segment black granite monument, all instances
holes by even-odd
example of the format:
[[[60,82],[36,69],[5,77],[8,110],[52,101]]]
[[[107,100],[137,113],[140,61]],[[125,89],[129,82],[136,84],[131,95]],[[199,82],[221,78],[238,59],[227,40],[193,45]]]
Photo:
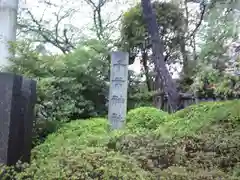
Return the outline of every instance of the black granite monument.
[[[13,165],[19,160],[25,162],[29,162],[30,158],[31,145],[32,133],[32,128],[34,117],[34,108],[36,100],[36,82],[32,80],[25,78],[21,76],[10,73],[1,72],[0,75],[0,163],[8,165]]]

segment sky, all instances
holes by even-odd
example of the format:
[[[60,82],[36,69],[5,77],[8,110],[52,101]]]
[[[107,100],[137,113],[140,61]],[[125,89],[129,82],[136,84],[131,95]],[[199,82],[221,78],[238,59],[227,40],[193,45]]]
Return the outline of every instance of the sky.
[[[92,15],[92,10],[90,6],[88,5],[82,0],[75,1],[71,0],[51,0],[51,2],[57,4],[62,7],[62,11],[64,11],[64,9],[73,8],[78,10],[78,12],[73,15],[70,19],[66,19],[63,23],[66,26],[70,24],[75,26],[79,28],[79,29],[83,29],[83,32],[86,33],[87,29],[85,29],[90,27],[88,26],[93,24]],[[103,11],[103,15],[105,19],[106,17],[110,20],[116,19],[121,13],[122,12],[135,5],[140,0],[114,0],[116,1],[109,2],[105,9]],[[35,17],[41,18],[44,12],[44,17],[49,20],[54,18],[53,13],[58,11],[60,9],[51,8],[47,8],[43,3],[39,3],[39,1],[35,0],[24,0],[25,1],[24,3],[20,2],[20,6],[23,7],[27,8],[31,10],[31,12],[34,12]],[[134,64],[129,66],[129,69],[133,70],[137,73],[140,73],[141,69],[140,62],[139,60],[136,60]],[[178,73],[181,69],[180,65],[175,65],[177,72],[172,71],[173,75],[173,79],[178,77]],[[51,47],[51,51],[58,51],[52,47]],[[193,6],[192,9],[196,8],[197,7]],[[67,3],[65,2],[70,1]],[[48,25],[51,26],[51,24]],[[99,0],[94,0],[97,1]]]
[[[74,16],[70,19],[68,19],[64,22],[67,26],[67,24],[71,24],[81,29],[89,28],[90,27],[88,26],[93,24],[92,15],[92,10],[90,6],[85,3],[81,0],[74,3],[66,3],[67,0],[52,0],[50,1],[59,5],[63,5],[65,9],[78,7],[79,12],[74,14]],[[113,20],[117,18],[121,13],[131,7],[139,1],[135,0],[119,0],[118,2],[114,1],[113,1],[109,3],[108,4],[104,10],[104,18],[109,17],[109,20]],[[35,0],[26,0],[25,4],[21,5],[29,8],[33,12],[35,16],[40,17],[41,17],[46,7],[41,3],[39,3]],[[140,62],[139,60],[136,60],[134,64],[129,66],[129,69],[133,70],[137,73],[140,73],[141,69]],[[49,8],[44,12],[45,16],[49,18],[53,17],[52,13],[58,11],[58,9],[53,9],[55,8],[49,9]],[[52,47],[51,46],[51,50],[56,51],[58,51]],[[74,2],[73,0],[69,1]],[[99,0],[94,0],[97,1]]]

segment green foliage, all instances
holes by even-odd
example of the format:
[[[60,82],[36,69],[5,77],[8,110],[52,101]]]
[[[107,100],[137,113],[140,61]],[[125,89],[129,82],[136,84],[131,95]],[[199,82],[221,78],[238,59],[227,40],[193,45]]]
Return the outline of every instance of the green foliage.
[[[232,140],[231,149],[227,144],[231,138],[237,138],[233,136],[228,136],[230,132],[228,132],[221,136],[220,136],[223,131],[217,133],[216,129],[212,129],[212,131],[205,131],[205,136],[193,137],[188,137],[178,140],[166,140],[162,137],[158,137],[152,134],[149,135],[145,133],[137,136],[128,135],[121,138],[114,149],[135,158],[144,170],[152,172],[155,178],[170,179],[174,180],[177,179],[185,179],[189,180],[196,179],[200,180],[203,179],[209,180],[222,178],[228,180],[233,175],[231,166],[236,167],[237,165],[237,160],[240,155],[237,151],[238,149],[239,142]],[[227,138],[221,140],[224,136]],[[220,142],[221,147],[218,146]]]
[[[233,98],[240,97],[240,76],[233,75],[227,74],[226,74],[219,79],[223,80],[220,82],[219,80],[216,86],[215,93],[216,94],[219,96],[224,97],[228,97]]]
[[[135,93],[130,96],[129,96],[128,100],[131,102],[132,102],[134,108],[145,106],[152,106],[153,102],[153,98],[156,93],[157,92],[137,92]]]
[[[203,103],[199,105],[195,105],[188,107],[183,110],[179,111],[173,115],[172,115],[171,119],[173,119],[171,121],[167,121],[163,126],[167,129],[163,129],[172,135],[171,136],[175,135],[179,136],[189,135],[193,135],[198,131],[205,127],[211,126],[212,123],[217,123],[222,121],[227,120],[235,122],[240,120],[240,112],[237,110],[240,106],[240,101],[236,100],[235,101],[219,102],[209,102]],[[162,127],[158,127],[160,128],[156,132],[162,133],[163,131]]]
[[[231,60],[233,60],[232,53],[228,51],[232,48],[232,43],[237,41],[239,38],[239,24],[235,23],[239,18],[239,13],[233,10],[237,5],[237,1],[233,1],[211,0],[207,7],[207,12],[204,17],[204,23],[202,23],[197,34],[196,35],[196,46],[201,51],[197,52],[197,59],[195,62],[198,68],[194,68],[194,73],[193,77],[188,77],[195,83],[191,86],[194,86],[194,90],[198,91],[200,96],[210,96],[215,95],[223,97],[235,96],[239,90],[233,87],[235,83],[237,84],[239,77],[235,77],[235,75],[230,75],[226,74],[226,70],[231,66]],[[227,79],[233,79],[233,83]],[[189,86],[185,89],[189,90]],[[212,86],[216,87],[213,90]],[[199,42],[197,39],[201,39]],[[229,88],[227,86],[230,84]]]
[[[132,158],[113,151],[106,151],[106,149],[100,148],[81,148],[79,147],[74,150],[68,148],[66,149],[56,156],[48,160],[48,163],[39,167],[39,162],[33,161],[31,167],[23,173],[18,175],[18,179],[23,179],[27,177],[30,179],[67,179],[76,179],[80,180],[91,179],[116,179],[116,178],[133,180],[135,179],[144,180],[152,176],[151,174],[145,171],[138,167],[136,161]],[[29,178],[29,173],[31,175]]]
[[[95,148],[94,147],[99,146],[96,141],[103,142],[101,141],[109,132],[110,128],[106,119],[97,118],[83,121],[74,121],[66,124],[59,129],[56,133],[49,135],[48,139],[45,142],[34,149],[33,154],[34,159],[29,168],[19,175],[20,179],[31,175],[29,179],[52,179],[60,177],[64,179],[93,179],[99,177],[106,179],[111,179],[110,175],[113,179],[114,176],[122,177],[125,179],[144,179],[151,175],[148,173],[141,170],[134,159],[116,152],[108,151],[103,147]],[[93,148],[89,147],[93,145]]]
[[[201,26],[201,29],[199,34],[201,39],[204,40],[200,43],[201,49],[201,50],[199,54],[199,60],[202,62],[208,63],[214,66],[214,67],[217,66],[221,65],[221,66],[229,60],[229,58],[227,54],[226,54],[229,47],[229,42],[233,42],[238,39],[238,33],[237,28],[239,28],[239,25],[235,23],[238,17],[237,13],[236,13],[230,9],[232,8],[223,3],[217,3],[218,5],[213,8],[210,8],[210,10],[206,19],[207,23]]]
[[[16,173],[14,169],[14,168],[6,166],[2,164],[0,164],[0,179],[5,180],[6,180],[10,179],[16,175]]]
[[[37,90],[36,121],[34,125],[34,132],[33,145],[36,145],[44,141],[45,137],[49,134],[57,130],[60,123],[56,121],[64,122],[69,121],[69,119],[73,120],[105,115],[107,111],[106,102],[106,98],[108,87],[106,80],[108,76],[109,63],[106,47],[104,43],[96,40],[90,40],[82,42],[76,50],[66,55],[45,55],[38,53],[30,42],[19,42],[13,45],[12,52],[13,50],[16,56],[11,59],[12,63],[8,70],[15,73],[24,75],[24,76],[35,79],[37,82]]]
[[[198,72],[195,77],[193,83],[190,87],[192,92],[196,92],[198,97],[214,97],[215,94],[214,89],[215,86],[222,74],[217,70],[212,68],[210,68]]]
[[[240,145],[240,136],[239,132],[240,124],[240,100],[235,101],[215,102],[202,103],[198,105],[191,106],[174,114],[170,115],[152,107],[143,107],[134,109],[129,112],[127,116],[127,129],[116,131],[110,131],[110,127],[107,120],[102,118],[95,118],[87,120],[74,121],[61,125],[56,132],[48,136],[45,142],[34,148],[32,152],[32,161],[30,165],[19,165],[15,167],[7,167],[1,166],[0,171],[1,176],[5,170],[5,176],[9,177],[14,180],[27,179],[55,179],[59,178],[64,179],[93,179],[99,177],[106,179],[110,179],[114,177],[123,177],[123,179],[139,179],[154,180],[160,178],[168,180],[173,180],[177,179],[184,180],[201,179],[210,180],[215,179],[236,180],[240,178],[239,169],[240,153],[239,149]]]
[[[240,96],[240,76],[233,74],[222,72],[216,69],[211,68],[203,70],[196,74],[194,81],[194,82],[191,86],[191,90],[192,92],[196,92],[199,97],[212,97],[231,98],[235,98]]]
[[[46,138],[45,143],[41,144],[34,149],[32,153],[33,157],[37,159],[41,159],[46,158],[46,153],[50,155],[56,154],[55,153],[57,148],[59,153],[67,147],[77,148],[87,144],[90,146],[97,146],[98,141],[98,138],[108,133],[110,129],[110,127],[106,119],[96,118],[93,119],[85,120],[73,121],[64,125],[54,133],[49,135],[47,139]],[[49,158],[45,159],[46,160]]]
[[[161,124],[166,121],[166,120],[169,115],[169,114],[158,109],[153,107],[140,107],[129,111],[127,115],[126,122],[127,120],[127,128],[129,128],[133,130],[135,129],[144,128],[152,130],[150,129],[155,129]]]
[[[34,148],[33,153],[33,160],[30,166],[24,168],[22,172],[15,177],[22,179],[52,179],[60,178],[65,179],[94,179],[93,176],[99,176],[105,179],[111,179],[110,176],[125,177],[122,179],[139,179],[154,180],[160,178],[168,180],[203,180],[211,180],[216,179],[232,180],[239,179],[240,141],[240,136],[239,132],[240,124],[240,101],[236,100],[235,101],[217,102],[210,102],[192,106],[178,112],[172,115],[165,114],[153,108],[149,107],[138,108],[129,112],[127,126],[132,123],[137,122],[135,128],[139,130],[134,132],[130,129],[119,130],[109,132],[110,128],[106,119],[93,119],[85,121],[73,121],[62,126],[57,132],[50,135],[44,143]],[[153,121],[158,128],[151,126],[144,126],[147,121],[141,121],[139,117],[147,119],[150,117],[160,121]],[[167,120],[161,121],[163,116],[164,114]],[[141,131],[142,127],[144,127],[145,131]]]
[[[23,172],[28,166],[29,168],[29,165],[25,163],[17,162],[15,166],[8,166],[1,164],[0,165],[0,179],[3,180],[16,180],[16,179],[20,172]]]
[[[173,180],[212,180],[216,179],[235,180],[240,179],[240,136],[239,132],[240,124],[240,101],[214,102],[191,106],[174,114],[170,115],[150,106],[155,92],[147,92],[140,78],[130,73],[128,94],[129,98],[128,109],[137,108],[129,111],[125,130],[111,131],[107,120],[103,118],[88,119],[92,117],[105,117],[107,110],[105,105],[107,97],[109,66],[108,43],[93,39],[79,42],[79,46],[70,53],[63,55],[40,54],[29,42],[24,42],[14,45],[13,51],[17,55],[12,59],[13,65],[8,70],[37,80],[38,84],[37,90],[38,98],[36,109],[37,120],[34,125],[34,148],[32,152],[32,161],[30,165],[20,163],[13,167],[0,166],[0,179],[20,180],[25,179],[33,180],[44,179],[116,179],[116,177],[126,179],[139,179],[154,180],[158,179]],[[221,5],[223,0],[211,0],[209,6],[206,23],[202,23],[203,31],[190,39],[182,37],[190,32],[182,32],[186,21],[192,22],[193,18],[185,19],[181,8],[171,3],[157,1],[153,3],[156,13],[160,31],[164,44],[164,51],[168,63],[173,63],[177,60],[182,59],[181,55],[192,55],[183,51],[181,47],[195,46],[195,42],[186,42],[200,37],[202,44],[197,44],[201,50],[196,54],[197,60],[193,62],[188,62],[189,67],[198,67],[193,69],[194,77],[187,77],[185,89],[189,90],[189,84],[193,84],[190,89],[202,96],[239,97],[239,76],[225,74],[226,64],[230,59],[226,54],[228,47],[227,43],[238,39],[238,34],[235,14],[231,11],[226,11],[230,6]],[[144,23],[140,3],[124,14],[121,24],[121,42],[125,51],[136,52],[152,48],[142,46],[145,40],[146,30]],[[149,58],[147,64],[151,64],[151,58]],[[129,64],[133,63],[131,58]]]
[[[108,60],[104,43],[92,40],[88,40],[90,41],[84,42],[73,52],[66,55],[42,55],[36,52],[30,42],[21,42],[15,45],[13,49],[17,57],[12,59],[13,64],[9,70],[18,74],[22,74],[37,80],[38,84],[37,88],[38,92],[37,116],[41,119],[48,119],[59,120],[72,119],[70,120],[85,118],[102,115],[106,114],[106,108],[103,104],[107,103],[106,102],[107,85],[105,81],[106,77],[108,74]]]
[[[129,71],[129,75],[128,94],[128,101],[127,106],[128,110],[143,106],[152,106],[153,102],[153,98],[154,92],[148,92],[147,90],[146,83],[141,80],[142,76],[141,74],[139,75],[131,71]]]
[[[203,103],[199,105],[195,105],[178,112],[167,119],[169,120],[164,123],[162,123],[154,133],[145,131],[141,134],[135,135],[130,134],[121,136],[115,146],[110,146],[114,149],[137,159],[142,166],[143,169],[151,172],[155,175],[155,179],[160,177],[163,179],[185,179],[189,180],[196,179],[200,180],[203,179],[209,180],[222,178],[227,180],[234,179],[239,179],[239,175],[236,175],[240,157],[239,148],[240,137],[239,133],[240,123],[240,112],[239,114],[240,101],[229,101],[227,102],[219,102]],[[169,138],[160,135],[166,135],[167,134],[171,137]]]
[[[157,17],[157,21],[159,26],[160,32],[161,37],[163,37],[165,50],[169,56],[174,50],[178,49],[179,42],[182,40],[180,36],[181,29],[183,25],[183,15],[180,9],[175,5],[171,3],[161,2],[155,1],[153,5],[156,11]],[[146,40],[146,32],[147,32],[144,21],[141,7],[140,3],[125,13],[122,20],[121,25],[121,35],[123,47],[126,50],[132,52],[137,49],[139,50],[143,50],[147,47],[143,47],[143,45]]]
[[[61,127],[62,123],[62,122],[54,120],[38,120],[34,123],[33,134],[33,142],[32,144],[35,148],[35,146],[40,144],[44,142],[44,141],[48,135],[55,132]]]

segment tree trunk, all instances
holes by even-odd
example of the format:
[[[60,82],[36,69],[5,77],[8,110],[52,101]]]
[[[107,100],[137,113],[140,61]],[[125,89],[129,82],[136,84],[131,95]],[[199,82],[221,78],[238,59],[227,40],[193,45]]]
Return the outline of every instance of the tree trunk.
[[[153,12],[152,7],[150,0],[141,0],[143,12],[143,16],[146,23],[149,34],[151,36],[152,46],[153,59],[156,69],[158,77],[161,77],[162,82],[164,91],[167,96],[168,100],[168,102],[174,112],[178,109],[180,102],[180,98],[175,83],[174,83],[170,74],[166,66],[164,61],[163,48],[163,44],[160,39],[157,23],[156,18],[156,14]]]
[[[181,32],[180,49],[182,54],[183,60],[183,69],[184,77],[187,76],[188,76],[188,55],[186,49],[186,44],[187,40],[186,37],[188,36],[189,26],[189,15],[188,6],[187,4],[188,0],[184,0],[183,5],[184,3],[185,16],[184,23],[184,27],[183,32]]]
[[[151,79],[149,75],[149,68],[147,64],[148,59],[148,55],[147,52],[142,52],[142,64],[144,69],[144,73],[146,78],[146,82],[147,88],[149,92],[152,90],[152,85],[151,87],[152,82],[151,84]]]
[[[180,50],[182,55],[183,61],[183,65],[182,63],[183,67],[182,71],[184,76],[184,77],[188,77],[188,66],[189,68],[188,61],[188,55],[186,50],[185,39],[183,35],[182,38],[180,41]]]
[[[163,94],[163,85],[161,81],[161,76],[160,78],[158,74],[157,74],[154,79],[154,88],[153,90],[157,92],[155,96],[154,94],[153,101],[153,103],[156,108],[161,109],[162,109],[164,104],[163,105],[164,101],[164,96],[160,95]],[[155,70],[156,72],[156,67]]]
[[[17,16],[18,4],[18,0],[0,0],[0,65],[3,69],[4,71],[4,68],[10,65],[9,59],[11,56],[9,49],[9,42],[15,42],[16,38],[16,32]]]

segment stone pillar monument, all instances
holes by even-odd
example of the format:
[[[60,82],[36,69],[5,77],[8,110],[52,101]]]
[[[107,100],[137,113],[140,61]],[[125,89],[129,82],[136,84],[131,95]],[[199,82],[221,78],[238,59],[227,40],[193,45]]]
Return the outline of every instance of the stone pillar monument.
[[[119,129],[123,127],[124,126],[127,108],[127,98],[128,78],[128,70],[129,58],[129,54],[125,52],[121,52],[117,51],[119,52],[112,52],[111,55],[111,71],[110,82],[109,101],[108,118],[112,127],[112,129]]]

